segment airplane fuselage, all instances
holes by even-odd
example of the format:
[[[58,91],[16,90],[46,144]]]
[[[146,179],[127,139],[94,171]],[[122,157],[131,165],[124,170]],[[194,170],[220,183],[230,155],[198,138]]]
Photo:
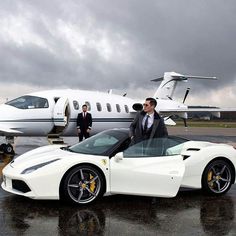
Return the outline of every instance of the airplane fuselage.
[[[10,153],[8,149],[12,149],[12,146],[8,144],[13,141],[15,136],[46,136],[50,137],[67,136],[77,136],[77,116],[82,110],[82,105],[87,103],[88,111],[92,114],[93,122],[91,135],[92,134],[111,128],[127,128],[133,120],[137,112],[142,110],[144,99],[139,101],[123,96],[115,95],[110,92],[106,93],[82,90],[63,89],[59,90],[50,90],[33,93],[19,97],[4,104],[0,105],[0,136],[6,136],[8,145],[0,145],[0,150],[6,150]],[[172,115],[177,115],[183,119],[185,124],[188,117],[187,112],[202,112],[206,110],[202,108],[190,108],[184,103],[189,92],[189,88],[186,92],[182,103],[172,99],[177,83],[181,81],[186,81],[190,78],[195,79],[217,79],[214,77],[208,77],[184,75],[173,72],[166,72],[163,77],[156,79],[152,81],[162,81],[153,96],[157,101],[157,105],[156,109],[164,118],[166,125],[175,125],[175,122],[171,119]],[[209,108],[210,113],[214,116],[219,117],[222,109],[216,108]],[[230,109],[223,109],[227,111]]]
[[[93,121],[92,133],[96,133],[106,129],[113,128],[129,127],[137,111],[142,109],[142,105],[143,101],[136,101],[133,99],[109,93],[105,93],[81,90],[64,89],[62,90],[51,90],[33,93],[17,98],[4,104],[0,105],[0,135],[9,137],[18,136],[43,136],[51,134],[56,134],[66,136],[72,136],[77,135],[76,120],[78,113],[81,112],[83,104],[87,104],[92,115]],[[166,117],[165,123],[172,125],[176,123],[169,118],[174,114],[176,114],[183,119],[187,119],[188,106],[184,104],[187,94],[184,98],[183,102],[173,101],[173,95],[178,81],[187,81],[188,78],[201,79],[215,79],[215,77],[187,76],[173,72],[166,72],[162,78],[155,79],[154,81],[162,81],[155,93],[153,97],[157,99],[157,105],[156,110]],[[211,109],[211,112],[215,112],[219,113],[219,109]]]
[[[130,123],[133,119],[135,112],[132,107],[134,100],[124,97],[116,95],[97,92],[78,90],[50,90],[26,95],[5,104],[0,105],[0,126],[7,131],[8,129],[12,131],[11,134],[15,132],[15,136],[45,136],[51,133],[57,132],[64,136],[72,136],[77,135],[76,122],[77,116],[81,109],[83,104],[87,104],[92,115],[93,119],[93,125],[92,132],[95,133],[99,132],[105,129],[114,128],[129,127]],[[7,132],[0,131],[2,135],[7,135]]]

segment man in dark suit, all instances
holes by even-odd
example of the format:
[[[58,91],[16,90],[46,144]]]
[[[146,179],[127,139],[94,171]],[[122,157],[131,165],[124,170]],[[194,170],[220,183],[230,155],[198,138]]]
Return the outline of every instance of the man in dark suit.
[[[87,112],[87,106],[86,104],[82,106],[82,112],[78,114],[77,119],[77,128],[79,137],[79,141],[82,141],[84,137],[85,139],[88,138],[92,127],[92,116],[91,114]]]
[[[131,123],[130,128],[130,136],[132,140],[132,143],[137,143],[144,140],[149,139],[156,138],[165,137],[169,136],[163,119],[155,110],[155,108],[157,104],[156,100],[153,98],[146,98],[145,102],[143,105],[143,111],[137,114],[133,122]]]

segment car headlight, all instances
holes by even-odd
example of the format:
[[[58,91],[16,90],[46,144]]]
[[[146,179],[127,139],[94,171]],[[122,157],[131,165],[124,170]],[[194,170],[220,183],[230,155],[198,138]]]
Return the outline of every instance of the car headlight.
[[[42,163],[32,166],[28,168],[27,168],[20,173],[22,174],[28,174],[38,169],[43,167],[56,161],[61,160],[59,159],[60,158],[56,159]]]

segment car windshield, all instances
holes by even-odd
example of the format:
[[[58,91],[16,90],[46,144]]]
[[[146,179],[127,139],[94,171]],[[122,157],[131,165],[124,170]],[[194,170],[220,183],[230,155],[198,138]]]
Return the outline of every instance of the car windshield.
[[[124,151],[124,157],[134,157],[132,158],[139,157],[152,157],[178,155],[180,154],[183,147],[184,143],[188,141],[189,140],[177,137],[169,136],[170,137],[162,138],[157,138],[153,139],[145,140],[129,147],[129,148]]]
[[[47,99],[41,97],[33,96],[26,95],[15,99],[8,102],[5,104],[21,109],[30,109],[43,108],[47,108],[49,107]]]
[[[98,155],[102,155],[109,156],[110,153],[119,146],[122,142],[128,138],[128,132],[127,132],[120,130],[106,130],[108,131],[104,131],[85,140],[80,143],[77,144],[68,148],[68,150],[73,152],[87,154]]]

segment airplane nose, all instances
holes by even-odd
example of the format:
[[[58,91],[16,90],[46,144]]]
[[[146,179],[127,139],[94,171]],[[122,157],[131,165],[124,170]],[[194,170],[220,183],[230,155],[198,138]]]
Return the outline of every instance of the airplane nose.
[[[14,119],[15,114],[16,116],[15,111],[13,114],[13,109],[12,109],[13,107],[3,104],[1,104],[0,107],[0,121],[5,121]]]

